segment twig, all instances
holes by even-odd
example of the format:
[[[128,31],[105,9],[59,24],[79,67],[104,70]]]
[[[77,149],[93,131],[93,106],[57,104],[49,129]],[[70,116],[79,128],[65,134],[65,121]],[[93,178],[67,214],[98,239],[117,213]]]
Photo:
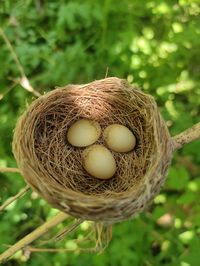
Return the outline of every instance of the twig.
[[[7,172],[16,173],[20,173],[20,169],[18,168],[10,168],[4,167],[6,168],[0,168],[0,172]]]
[[[18,68],[21,75],[21,76],[25,76],[25,73],[23,68],[19,61],[19,60],[10,42],[4,32],[2,28],[0,26],[0,33],[6,44],[11,53],[16,64]]]
[[[195,140],[199,138],[200,138],[200,122],[190,128],[177,135],[172,138],[173,144],[174,151],[175,150],[180,149],[182,146]]]
[[[7,200],[6,201],[3,205],[0,206],[0,212],[4,210],[6,207],[19,198],[20,198],[28,191],[30,187],[27,185],[27,186],[23,188],[23,189],[19,191],[20,192],[15,195],[16,196],[11,197]]]
[[[8,258],[14,254],[19,250],[25,247],[41,236],[48,232],[49,230],[57,225],[66,219],[68,216],[67,214],[60,212],[58,214],[48,221],[46,222],[42,225],[34,230],[34,231],[27,235],[12,246],[5,251],[5,252],[0,255],[0,263],[2,263],[9,259]]]
[[[42,95],[31,86],[29,81],[25,74],[25,72],[12,46],[12,45],[6,35],[1,27],[0,28],[0,34],[5,42],[12,55],[13,58],[17,66],[20,73],[21,77],[18,82],[24,89],[30,92],[36,96],[38,97]]]
[[[63,239],[63,237],[72,232],[85,220],[81,219],[77,219],[71,226],[66,229],[65,229],[56,236],[53,240],[56,241],[61,241],[59,240]]]
[[[82,219],[79,219],[75,220],[75,222],[63,230],[54,237],[52,239],[44,240],[46,241],[41,241],[41,244],[44,245],[53,241],[56,242],[62,240],[64,237],[65,236],[70,233],[74,231],[84,220]]]
[[[93,235],[93,231],[90,231],[87,235],[82,238],[74,238],[70,240],[77,244],[83,243],[90,242],[92,241],[92,237],[91,236]],[[57,236],[54,237],[48,240],[40,240],[39,245],[40,246],[42,246],[48,243],[48,244],[53,242],[54,240],[54,243]],[[74,229],[76,229],[75,227]]]
[[[60,249],[56,248],[39,248],[29,247],[29,246],[25,248],[25,253],[26,251],[33,252],[49,252],[53,253],[62,252],[67,252],[74,251],[77,249],[75,248],[70,248],[72,249],[66,248],[58,248]]]
[[[53,253],[62,252],[70,252],[79,251],[94,252],[98,251],[96,247],[86,248],[79,248],[81,247],[73,248],[58,248],[60,249],[54,248],[36,248],[27,246],[29,247],[25,248],[25,253],[26,251],[31,252],[49,252]]]
[[[2,100],[5,96],[7,94],[17,85],[16,82],[14,83],[8,88],[7,88],[6,92],[3,93],[5,94],[0,94],[0,100]]]

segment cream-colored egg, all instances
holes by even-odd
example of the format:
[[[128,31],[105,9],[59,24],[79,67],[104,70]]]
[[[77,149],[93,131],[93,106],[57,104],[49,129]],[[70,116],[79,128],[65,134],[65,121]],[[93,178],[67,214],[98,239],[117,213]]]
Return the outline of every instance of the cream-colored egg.
[[[83,162],[83,166],[88,173],[94,177],[101,179],[108,179],[112,177],[115,174],[116,170],[116,163],[114,158],[112,154],[106,147],[99,145],[92,145],[84,150],[82,156]]]
[[[76,121],[69,129],[67,133],[67,139],[70,144],[76,147],[85,147],[92,144],[96,142],[100,136],[101,132],[101,128],[98,122],[90,120],[85,119],[81,119],[81,120]]]
[[[111,124],[113,125],[109,125],[104,131],[103,136],[106,143],[109,148],[114,151],[119,152],[128,152],[132,150],[135,147],[136,143],[136,139],[134,135],[131,131],[131,130],[124,126],[119,124]]]

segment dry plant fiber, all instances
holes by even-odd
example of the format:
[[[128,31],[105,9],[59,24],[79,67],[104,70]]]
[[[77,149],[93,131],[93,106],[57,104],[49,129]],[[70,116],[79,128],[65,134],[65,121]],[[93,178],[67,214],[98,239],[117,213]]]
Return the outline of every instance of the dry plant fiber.
[[[34,100],[18,120],[14,133],[13,146],[13,152],[19,167],[27,183],[40,195],[54,207],[75,217],[100,222],[112,223],[128,219],[145,209],[159,191],[165,180],[166,173],[171,160],[172,152],[172,142],[167,128],[159,113],[156,103],[152,97],[133,87],[125,80],[112,77],[81,85],[70,85],[56,89]],[[83,168],[81,154],[85,148],[74,147],[67,142],[66,135],[71,125],[79,119],[89,119],[98,122],[103,130],[109,125],[116,123],[128,127],[134,134],[137,140],[135,149],[126,153],[112,152],[117,165],[117,171],[111,179],[103,180],[90,176]],[[106,145],[101,135],[96,144]]]

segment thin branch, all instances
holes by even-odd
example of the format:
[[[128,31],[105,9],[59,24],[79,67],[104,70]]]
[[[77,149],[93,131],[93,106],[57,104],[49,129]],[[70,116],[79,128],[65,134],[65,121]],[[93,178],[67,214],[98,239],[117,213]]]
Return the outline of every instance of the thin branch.
[[[36,96],[38,97],[42,95],[31,86],[29,81],[25,74],[25,72],[17,56],[17,55],[14,50],[12,45],[6,35],[1,27],[0,28],[0,34],[5,42],[17,66],[20,73],[21,77],[18,82],[24,89],[30,92]]]
[[[95,253],[99,251],[99,250],[96,246],[94,247],[90,247],[84,248],[80,247],[70,248],[38,248],[30,246],[28,246],[24,248],[23,253],[23,254],[27,261],[28,260],[33,252],[38,252],[59,253],[63,253],[79,251],[80,252],[88,252]]]
[[[190,128],[177,135],[172,138],[173,144],[174,151],[175,150],[182,148],[182,146],[195,140],[200,138],[200,122]]]
[[[6,44],[11,53],[16,64],[21,75],[21,76],[25,76],[25,73],[23,68],[12,46],[6,35],[1,27],[0,28],[0,33]]]
[[[90,251],[94,252],[97,252],[98,250],[96,246],[92,247],[85,248],[79,247],[78,246],[74,248],[39,248],[31,246],[28,245],[23,248],[24,255],[27,256],[28,253],[28,255],[32,252],[48,252],[53,253],[66,252],[83,251],[92,252]],[[4,246],[9,247],[11,247],[11,245],[5,245],[4,243]]]
[[[0,263],[2,263],[8,260],[8,258],[31,243],[35,240],[49,231],[49,230],[65,220],[68,216],[67,214],[60,212],[58,214],[42,225],[34,230],[34,231],[27,235],[12,246],[5,251],[5,252],[0,255]]]
[[[71,241],[72,241],[78,245],[78,244],[82,244],[83,242],[85,243],[90,242],[95,240],[92,238],[95,238],[91,236],[93,236],[93,231],[90,231],[88,234],[81,238],[72,238]],[[42,246],[46,244],[52,243],[54,240],[54,243],[57,236],[54,237],[48,240],[40,240],[39,242],[39,246]]]
[[[4,210],[6,207],[19,198],[21,198],[24,194],[25,196],[25,194],[30,188],[28,185],[27,186],[23,188],[23,189],[19,191],[20,192],[15,195],[16,196],[11,197],[8,199],[6,201],[3,205],[0,206],[0,212]]]
[[[63,237],[72,232],[85,220],[81,219],[77,219],[72,225],[65,229],[57,235],[54,239],[54,241],[59,241],[63,239]]]
[[[78,251],[95,252],[99,250],[95,247],[87,248],[79,248],[81,247],[73,248],[57,248],[59,249],[55,248],[39,248],[29,247],[29,246],[25,248],[25,253],[26,251],[31,252],[49,252],[53,253],[64,252],[71,252]]]
[[[70,248],[72,249],[66,248],[36,248],[28,246],[29,247],[25,247],[25,253],[26,251],[33,252],[49,252],[53,253],[62,252],[68,252],[75,251],[78,249],[76,248]]]
[[[0,168],[0,172],[7,172],[16,173],[20,173],[20,169],[18,168],[10,168],[4,167],[6,168]]]
[[[64,237],[65,236],[70,233],[76,230],[76,228],[85,220],[81,219],[77,219],[76,221],[75,219],[75,222],[66,228],[64,229],[55,236],[52,238],[47,240],[43,240],[41,241],[41,245],[44,245],[51,242],[56,242],[62,240]]]
[[[14,83],[9,87],[7,88],[6,92],[3,93],[5,94],[0,94],[0,100],[2,100],[6,95],[7,94],[17,85],[16,82]]]

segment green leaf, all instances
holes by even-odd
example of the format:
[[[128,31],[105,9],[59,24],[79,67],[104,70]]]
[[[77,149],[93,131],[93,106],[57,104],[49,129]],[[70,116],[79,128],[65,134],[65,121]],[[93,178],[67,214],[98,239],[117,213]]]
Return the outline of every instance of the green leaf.
[[[169,189],[180,191],[187,187],[188,180],[190,179],[189,173],[188,172],[185,168],[181,166],[177,166],[177,167],[172,166],[169,170],[168,176],[166,184],[166,188]]]
[[[189,191],[185,193],[177,199],[177,203],[180,204],[190,204],[196,200],[196,198],[197,198],[195,193],[190,191]]]

